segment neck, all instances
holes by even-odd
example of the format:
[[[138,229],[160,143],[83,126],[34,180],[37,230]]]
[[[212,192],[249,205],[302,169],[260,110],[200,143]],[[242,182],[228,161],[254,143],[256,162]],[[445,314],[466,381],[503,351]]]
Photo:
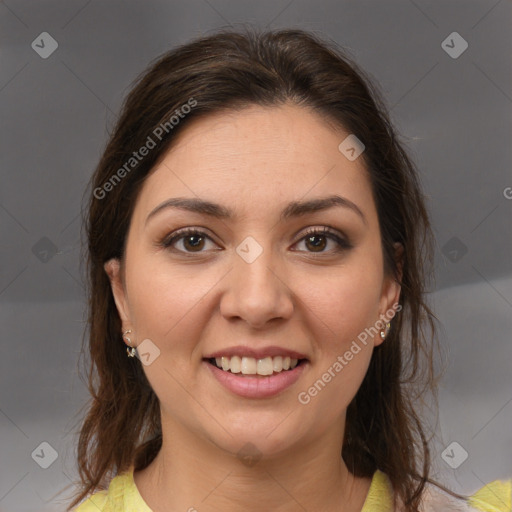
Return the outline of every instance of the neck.
[[[233,455],[175,424],[168,425],[164,431],[162,448],[156,458],[145,470],[135,473],[135,483],[143,499],[154,512],[176,510],[210,512],[221,510],[227,512],[243,510],[249,512],[265,510],[280,512],[294,512],[298,510],[322,510],[328,512],[360,512],[367,494],[371,479],[356,479],[348,470],[341,456],[341,438],[339,427],[310,442],[270,457],[246,459]]]

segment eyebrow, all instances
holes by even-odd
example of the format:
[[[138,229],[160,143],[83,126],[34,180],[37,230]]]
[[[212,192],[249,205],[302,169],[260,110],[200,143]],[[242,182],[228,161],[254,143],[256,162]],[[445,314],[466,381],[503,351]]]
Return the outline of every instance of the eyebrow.
[[[357,214],[367,226],[367,221],[365,216],[359,207],[353,202],[348,199],[338,195],[331,195],[331,196],[303,201],[292,201],[281,211],[280,220],[283,221],[295,217],[324,210],[335,207],[342,207],[350,210]],[[170,208],[183,210],[205,215],[215,218],[230,220],[237,218],[235,212],[231,209],[221,205],[206,200],[195,198],[178,197],[166,200],[150,212],[146,219],[145,224],[159,212]]]

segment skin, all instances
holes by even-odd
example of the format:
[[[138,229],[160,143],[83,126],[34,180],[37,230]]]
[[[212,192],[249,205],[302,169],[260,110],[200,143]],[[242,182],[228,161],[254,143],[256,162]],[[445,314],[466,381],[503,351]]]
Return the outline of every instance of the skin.
[[[310,510],[360,512],[372,479],[353,477],[340,457],[347,407],[359,388],[367,370],[374,346],[384,342],[377,333],[357,354],[306,406],[297,401],[298,392],[305,391],[347,350],[365,328],[372,326],[399,300],[399,282],[385,274],[377,212],[362,157],[350,162],[337,148],[348,132],[336,128],[312,110],[288,104],[278,107],[252,106],[237,112],[219,113],[190,123],[148,177],[138,197],[131,222],[124,261],[112,260],[105,264],[124,329],[132,329],[131,341],[134,346],[148,338],[160,349],[160,356],[143,369],[162,406],[163,448],[146,470],[135,472],[134,479],[141,496],[152,510],[245,511],[273,510],[280,512]],[[242,398],[231,393],[214,379],[202,361],[204,356],[220,349],[242,344],[257,347],[276,345],[305,353],[310,360],[299,380],[279,395],[264,399]],[[145,221],[150,212],[167,199],[177,196],[206,199],[233,209],[238,217],[229,220],[168,208]],[[348,208],[336,207],[280,222],[280,211],[291,201],[324,197],[335,193],[357,204],[365,220]],[[207,237],[197,249],[184,238],[174,243],[174,250],[160,246],[159,241],[174,231],[189,226],[203,230]],[[353,247],[336,252],[337,243],[321,234],[315,239],[318,249],[304,238],[307,229],[327,226],[349,239]],[[256,260],[248,264],[235,250],[248,235],[254,238],[264,250]],[[249,441],[262,457],[253,466],[244,465],[236,454]]]

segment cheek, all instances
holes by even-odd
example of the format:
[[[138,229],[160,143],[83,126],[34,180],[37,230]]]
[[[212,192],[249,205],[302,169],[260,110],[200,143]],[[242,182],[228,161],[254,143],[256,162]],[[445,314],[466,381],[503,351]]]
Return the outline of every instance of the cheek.
[[[379,317],[378,311],[382,278],[378,265],[356,265],[344,267],[330,272],[328,279],[319,275],[319,280],[309,279],[305,280],[301,288],[301,299],[312,313],[312,320],[321,332],[320,336],[316,337],[322,351],[330,353],[342,350],[362,332],[375,324]]]
[[[182,266],[178,271],[165,263],[165,256],[161,255],[157,258],[142,258],[135,254],[130,262],[127,262],[126,273],[127,290],[130,301],[130,314],[137,333],[137,339],[149,338],[164,350],[179,351],[188,347],[187,341],[196,339],[208,317],[208,312],[204,310],[208,303],[208,294],[218,281],[218,276],[205,272],[199,272],[194,265]]]
[[[345,270],[330,275],[330,279],[323,281],[323,285],[314,286],[310,280],[309,288],[303,288],[302,296],[310,313],[309,318],[311,331],[315,345],[316,360],[311,375],[298,399],[300,403],[309,408],[311,415],[322,418],[318,425],[319,430],[328,428],[342,413],[348,406],[356,394],[367,372],[373,349],[372,337],[365,329],[372,327],[378,318],[378,308],[380,285],[377,271],[366,271],[354,269],[349,272]]]

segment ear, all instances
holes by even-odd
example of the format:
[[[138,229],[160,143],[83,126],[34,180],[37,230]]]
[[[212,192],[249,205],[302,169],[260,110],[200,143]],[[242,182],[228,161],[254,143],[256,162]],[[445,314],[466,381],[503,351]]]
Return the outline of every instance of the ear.
[[[112,258],[104,264],[104,268],[109,278],[114,299],[121,321],[122,321],[123,331],[130,328],[131,322],[123,279],[123,275],[120,261],[116,258]]]
[[[396,242],[394,245],[394,255],[397,268],[397,276],[391,275],[384,276],[379,306],[379,310],[380,318],[382,318],[386,321],[392,322],[391,316],[396,312],[396,306],[399,301],[401,289],[400,283],[402,279],[403,271],[403,265],[404,249],[401,243]],[[378,336],[374,344],[376,346],[383,342],[382,338]]]

